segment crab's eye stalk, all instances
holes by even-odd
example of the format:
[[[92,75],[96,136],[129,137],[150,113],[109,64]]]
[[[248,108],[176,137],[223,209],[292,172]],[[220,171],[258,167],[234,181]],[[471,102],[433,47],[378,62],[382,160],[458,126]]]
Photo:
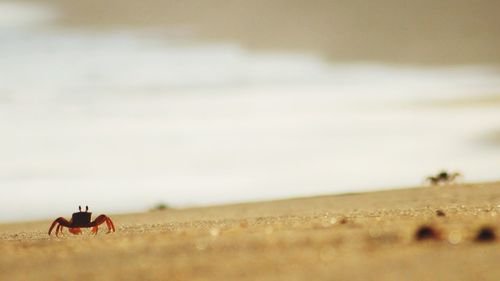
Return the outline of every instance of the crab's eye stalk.
[[[82,209],[81,211],[81,206],[79,206],[79,210],[81,213]]]
[[[86,208],[85,212],[88,212],[88,208],[89,209],[87,205]]]

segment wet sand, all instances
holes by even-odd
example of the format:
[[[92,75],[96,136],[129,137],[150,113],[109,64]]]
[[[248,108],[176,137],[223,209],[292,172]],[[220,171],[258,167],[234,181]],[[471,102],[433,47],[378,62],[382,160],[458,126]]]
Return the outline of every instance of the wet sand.
[[[491,107],[495,108],[500,107],[500,93],[495,95],[490,95],[475,97],[464,98],[460,98],[449,100],[437,101],[433,101],[432,103],[428,103],[425,105],[432,105],[442,107],[465,108],[475,107],[479,108],[486,107]]]
[[[500,64],[500,18],[498,14],[500,2],[485,0],[474,1],[460,0],[449,0],[437,2],[428,0],[417,1],[382,0],[373,2],[342,0],[287,1],[283,0],[230,1],[224,0],[199,1],[151,0],[140,1],[100,0],[75,1],[70,0],[30,0],[26,2],[49,3],[63,12],[62,24],[90,28],[151,28],[173,34],[193,33],[195,38],[217,43],[224,42],[236,42],[249,49],[303,52],[318,54],[334,62],[373,62],[411,64],[449,65],[470,64]]]
[[[64,237],[47,236],[49,221],[0,225],[0,280],[7,280],[499,280],[500,243],[491,235],[498,235],[500,208],[500,182],[480,184],[434,187],[423,187],[358,194],[349,194],[178,210],[170,210],[128,215],[111,215],[117,227],[117,233],[106,234],[103,226],[96,237],[87,234],[74,236],[65,231]],[[487,230],[478,238],[480,228]],[[420,228],[420,239],[416,236]]]

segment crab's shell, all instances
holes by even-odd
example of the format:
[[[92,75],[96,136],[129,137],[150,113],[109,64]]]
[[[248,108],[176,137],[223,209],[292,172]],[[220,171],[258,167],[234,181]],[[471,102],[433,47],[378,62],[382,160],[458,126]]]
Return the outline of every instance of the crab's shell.
[[[93,213],[87,212],[76,212],[78,213],[73,213],[72,218],[72,223],[73,227],[89,227],[89,225],[91,221],[91,214]]]

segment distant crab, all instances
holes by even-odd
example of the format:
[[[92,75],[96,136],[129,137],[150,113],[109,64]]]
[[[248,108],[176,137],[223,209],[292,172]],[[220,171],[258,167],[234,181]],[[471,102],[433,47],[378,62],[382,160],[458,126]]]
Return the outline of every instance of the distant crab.
[[[437,185],[450,184],[454,184],[456,179],[462,176],[461,173],[457,172],[449,173],[448,172],[443,170],[436,175],[427,177],[426,180],[428,182],[432,185]]]
[[[86,206],[85,212],[82,212],[81,206],[79,206],[79,212],[73,213],[70,221],[69,221],[62,217],[57,218],[52,224],[49,229],[48,233],[50,236],[53,229],[57,224],[55,232],[56,235],[61,234],[64,227],[67,227],[70,233],[77,235],[82,233],[81,228],[87,228],[92,227],[91,232],[93,234],[97,234],[98,230],[98,226],[105,222],[108,229],[108,233],[115,232],[115,228],[113,222],[108,216],[104,215],[100,215],[93,221],[91,221],[91,212],[88,212],[88,206]]]

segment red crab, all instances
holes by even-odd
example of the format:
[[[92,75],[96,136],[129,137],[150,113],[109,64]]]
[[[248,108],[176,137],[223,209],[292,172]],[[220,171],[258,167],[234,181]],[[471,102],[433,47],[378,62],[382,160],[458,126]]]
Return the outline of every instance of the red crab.
[[[81,228],[87,228],[92,227],[91,234],[97,234],[99,225],[105,222],[108,229],[108,233],[115,232],[115,228],[113,223],[109,217],[105,215],[100,215],[93,221],[91,221],[91,212],[88,212],[88,206],[86,206],[86,211],[82,213],[81,206],[79,206],[79,212],[73,214],[71,220],[69,221],[62,217],[57,218],[52,224],[47,234],[51,235],[53,228],[57,225],[55,233],[57,237],[59,233],[62,234],[63,227],[67,227],[70,233],[77,235],[82,233]]]

